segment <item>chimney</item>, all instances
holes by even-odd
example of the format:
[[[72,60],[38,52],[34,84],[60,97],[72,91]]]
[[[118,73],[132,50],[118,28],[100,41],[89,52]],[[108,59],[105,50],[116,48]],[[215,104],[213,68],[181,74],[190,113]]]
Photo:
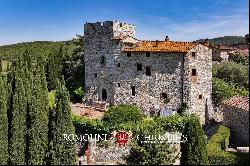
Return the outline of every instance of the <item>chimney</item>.
[[[169,41],[169,37],[167,35],[165,38],[165,41]]]

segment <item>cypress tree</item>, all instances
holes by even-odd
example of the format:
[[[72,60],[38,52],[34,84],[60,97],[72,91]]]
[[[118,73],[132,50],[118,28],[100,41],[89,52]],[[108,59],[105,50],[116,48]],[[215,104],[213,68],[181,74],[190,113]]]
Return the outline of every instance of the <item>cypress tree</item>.
[[[39,59],[36,68],[34,72],[33,78],[32,95],[30,103],[29,116],[29,129],[28,150],[28,164],[31,165],[41,165],[45,163],[45,158],[47,150],[48,134],[48,118],[49,120],[48,113],[48,102],[47,85],[45,79],[44,69]]]
[[[47,65],[47,77],[48,87],[49,91],[56,89],[58,81],[56,80],[60,80],[62,77],[62,61],[63,57],[62,45],[58,50],[54,50],[51,52],[50,52]]]
[[[52,155],[51,164],[54,165],[59,165],[57,164],[64,165],[75,165],[76,160],[76,156],[75,143],[67,143],[64,139],[63,133],[64,134],[75,134],[75,130],[72,119],[71,114],[69,103],[69,96],[67,92],[64,84],[57,84],[59,85],[57,89],[56,100],[55,119],[52,133],[53,137],[52,144]]]
[[[1,72],[0,74],[0,165],[7,165],[8,163],[8,127],[7,107],[7,103],[8,99],[6,86],[5,86],[7,82],[4,79],[1,75]]]
[[[13,98],[12,113],[11,111],[12,116],[11,125],[11,134],[9,150],[10,154],[10,164],[13,165],[24,165],[25,163],[25,159],[26,139],[27,130],[26,125],[26,110],[27,106],[26,103],[24,86],[23,81],[20,77],[16,77],[15,80],[15,88]]]
[[[189,118],[185,125],[183,133],[183,135],[187,138],[185,142],[181,143],[181,153],[182,151],[181,160],[181,165],[207,165],[208,163],[207,148],[206,139],[200,123],[198,118],[193,115],[189,117]]]

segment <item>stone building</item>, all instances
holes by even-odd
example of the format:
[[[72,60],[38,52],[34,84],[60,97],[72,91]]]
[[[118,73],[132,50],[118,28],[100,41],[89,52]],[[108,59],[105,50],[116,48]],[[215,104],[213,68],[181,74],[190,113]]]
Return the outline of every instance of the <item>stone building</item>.
[[[223,124],[228,127],[230,128],[231,133],[231,137],[232,143],[233,141],[236,146],[249,146],[249,98],[245,97],[240,97],[236,96],[224,101],[223,102]]]
[[[170,41],[168,37],[163,41],[149,41],[139,40],[135,38],[135,26],[130,24],[113,21],[105,21],[107,22],[86,23],[84,27],[85,45],[85,89],[86,93],[84,101],[86,105],[90,105],[96,102],[104,101],[110,105],[125,104],[134,104],[138,106],[143,110],[145,114],[149,114],[159,112],[169,112],[176,113],[180,107],[182,103],[186,103],[188,107],[187,112],[197,113],[203,123],[209,117],[208,113],[212,111],[212,102],[211,98],[212,88],[212,50],[201,44],[190,42],[184,42]]]

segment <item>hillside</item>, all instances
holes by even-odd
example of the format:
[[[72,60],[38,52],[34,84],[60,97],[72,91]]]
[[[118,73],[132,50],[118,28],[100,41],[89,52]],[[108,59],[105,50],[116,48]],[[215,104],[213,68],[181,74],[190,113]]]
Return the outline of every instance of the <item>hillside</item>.
[[[8,59],[14,57],[16,57],[14,56],[21,53],[19,52],[22,52],[27,48],[35,54],[38,55],[44,55],[48,56],[51,51],[51,50],[60,48],[60,46],[64,46],[64,48],[68,50],[67,51],[69,54],[75,46],[72,41],[62,41],[58,42],[48,41],[36,41],[32,42],[26,42],[15,44],[10,45],[0,46],[0,57],[2,57],[4,59]]]
[[[225,37],[221,37],[210,39],[207,40],[209,41],[213,44],[216,45],[225,45],[229,46],[245,42],[245,37],[241,36],[223,36]],[[207,39],[200,39],[195,41],[200,42],[201,42],[206,40]]]

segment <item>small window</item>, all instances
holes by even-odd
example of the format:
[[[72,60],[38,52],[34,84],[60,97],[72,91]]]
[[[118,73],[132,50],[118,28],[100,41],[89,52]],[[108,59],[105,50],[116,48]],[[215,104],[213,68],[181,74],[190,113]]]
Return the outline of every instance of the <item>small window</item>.
[[[196,56],[195,52],[192,52],[192,57],[195,58]]]
[[[167,100],[167,94],[165,93],[161,93],[161,99],[163,100]]]
[[[146,76],[151,76],[151,68],[150,67],[146,67]]]
[[[123,24],[122,23],[118,24],[120,25],[121,28]]]
[[[199,99],[202,99],[202,95],[199,95]]]
[[[197,74],[196,69],[192,69],[192,76],[196,76]]]
[[[127,57],[131,57],[131,52],[127,52]]]
[[[118,62],[117,67],[120,67],[120,63],[119,64]]]
[[[97,73],[94,73],[94,77],[97,78]]]
[[[104,65],[106,61],[105,57],[103,56],[101,56],[100,63],[102,65]]]
[[[116,85],[119,87],[122,85],[119,83]]]
[[[150,57],[150,52],[146,52],[146,57]]]
[[[137,64],[137,71],[142,71],[142,64]]]
[[[132,91],[132,96],[135,96],[135,86],[133,86],[131,87]]]

